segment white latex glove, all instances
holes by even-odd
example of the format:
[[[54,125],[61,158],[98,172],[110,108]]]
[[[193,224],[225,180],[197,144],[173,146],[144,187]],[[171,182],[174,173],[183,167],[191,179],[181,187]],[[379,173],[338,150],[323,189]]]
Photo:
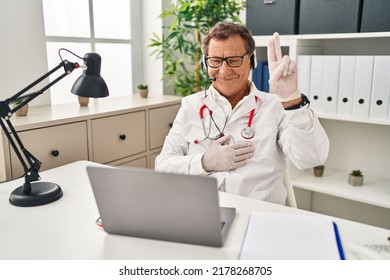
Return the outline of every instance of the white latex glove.
[[[203,155],[202,160],[202,166],[204,170],[208,172],[215,171],[225,171],[237,168],[245,165],[248,161],[253,155],[254,148],[251,143],[247,141],[243,141],[230,145],[225,145],[230,139],[230,135],[226,135],[213,142],[208,151]]]
[[[302,97],[298,87],[297,66],[295,61],[290,59],[288,55],[282,56],[279,34],[275,32],[272,37],[268,42],[267,49],[268,62],[270,75],[269,84],[272,91],[276,94],[278,98],[281,102],[285,102],[293,100]]]

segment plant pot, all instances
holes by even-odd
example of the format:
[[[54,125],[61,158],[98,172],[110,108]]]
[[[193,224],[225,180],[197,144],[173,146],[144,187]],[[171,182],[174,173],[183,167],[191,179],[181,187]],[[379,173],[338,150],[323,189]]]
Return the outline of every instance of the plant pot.
[[[362,186],[363,184],[364,176],[354,176],[351,174],[349,174],[348,181],[349,184],[353,186]]]
[[[26,104],[14,113],[16,114],[14,115],[21,116],[26,116],[28,112],[28,108],[29,108],[28,104]],[[14,105],[15,108],[18,105]]]
[[[147,98],[148,94],[148,89],[141,89],[140,88],[139,93],[142,99],[143,98]]]
[[[314,176],[317,177],[322,177],[323,175],[324,170],[324,166],[322,164],[321,166],[317,166],[313,168]]]
[[[88,106],[89,102],[89,97],[78,96],[78,100],[80,105],[81,106],[83,107]]]

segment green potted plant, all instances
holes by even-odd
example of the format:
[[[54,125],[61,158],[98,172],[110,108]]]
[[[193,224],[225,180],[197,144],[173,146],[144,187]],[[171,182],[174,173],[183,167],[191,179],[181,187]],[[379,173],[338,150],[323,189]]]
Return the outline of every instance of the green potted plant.
[[[174,94],[185,96],[196,92],[205,87],[207,82],[206,78],[201,75],[200,67],[200,63],[202,55],[201,48],[202,36],[212,27],[219,22],[227,20],[235,22],[240,22],[239,14],[246,6],[246,0],[227,1],[213,0],[176,0],[171,2],[171,9],[163,11],[159,17],[166,20],[171,20],[170,26],[163,26],[163,35],[161,38],[154,33],[149,46],[155,49],[152,53],[158,59],[163,59],[164,70],[163,75],[164,87],[173,85]]]
[[[146,84],[138,84],[137,87],[139,90],[140,95],[142,98],[146,98],[148,95],[148,85]]]
[[[26,116],[28,112],[28,104],[25,104],[25,105],[16,111],[15,114],[18,116]],[[18,98],[15,102],[13,106],[14,107],[15,107],[23,103],[24,101],[24,99],[22,98]]]
[[[349,175],[348,179],[348,183],[353,186],[362,186],[363,184],[364,177],[362,171],[359,169],[355,169],[357,170],[352,170],[350,174]]]

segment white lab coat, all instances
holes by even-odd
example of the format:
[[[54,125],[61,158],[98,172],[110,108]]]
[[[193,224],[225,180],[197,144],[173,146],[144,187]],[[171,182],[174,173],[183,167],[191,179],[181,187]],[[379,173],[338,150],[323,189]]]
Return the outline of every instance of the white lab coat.
[[[177,115],[173,125],[166,139],[161,153],[156,159],[155,169],[159,171],[189,174],[203,174],[216,177],[220,187],[227,192],[285,205],[286,201],[286,190],[283,184],[283,175],[286,168],[286,155],[298,169],[313,167],[324,163],[327,157],[329,149],[329,140],[317,117],[313,113],[308,105],[299,109],[286,111],[274,95],[258,91],[252,82],[250,93],[240,101],[233,111],[227,100],[218,93],[212,85],[205,94],[204,91],[182,98],[182,105]],[[202,169],[201,158],[213,141],[208,139],[202,141],[211,128],[210,137],[214,137],[219,134],[218,130],[211,120],[208,109],[203,110],[205,130],[200,117],[200,109],[204,103],[209,108],[218,127],[222,130],[226,121],[226,126],[223,132],[231,136],[230,144],[240,141],[250,141],[254,147],[254,155],[245,166],[229,171],[207,173]],[[244,139],[241,135],[242,128],[247,127],[250,111],[255,107],[255,113],[251,127],[256,132],[252,139]],[[193,141],[199,140],[198,145]],[[258,97],[257,102],[254,96]]]

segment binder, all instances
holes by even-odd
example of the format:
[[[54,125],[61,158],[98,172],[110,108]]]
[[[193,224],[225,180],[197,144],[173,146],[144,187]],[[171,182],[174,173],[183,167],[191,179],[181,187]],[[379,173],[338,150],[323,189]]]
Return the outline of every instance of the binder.
[[[320,215],[313,215],[293,213],[267,212],[253,212],[249,220],[239,256],[239,259],[248,260],[259,260],[263,259],[272,260],[344,260],[345,258],[342,242],[336,223],[333,222],[330,216]]]
[[[337,111],[337,104],[339,80],[340,58],[339,56],[330,55],[328,56],[324,56],[323,79],[322,93],[323,99],[321,105],[322,106],[321,110],[324,114],[331,115],[336,115]]]
[[[260,61],[257,62],[257,66],[254,70],[253,68],[252,79],[252,80],[255,85],[257,89],[261,91],[262,89],[262,83],[263,75],[262,70],[263,72],[262,62]]]
[[[262,87],[262,91],[267,92],[269,92],[269,71],[268,62],[264,62],[262,65],[263,67],[262,74],[263,72]]]
[[[372,77],[373,72],[374,56],[357,56],[356,63],[356,67],[354,89],[353,108],[352,112],[352,116],[357,119],[367,120],[369,119],[370,99],[371,95]]]
[[[302,93],[308,96],[309,96],[310,90],[310,75],[311,69],[310,71],[311,65],[311,56],[309,55],[299,55],[297,61],[298,81],[298,87]]]
[[[253,77],[252,79],[257,89],[264,92],[269,92],[269,75],[268,62],[266,61],[258,61],[257,66],[253,71]]]
[[[390,56],[374,56],[374,63],[373,76],[371,96],[370,111],[370,120],[387,120],[389,112],[390,88]]]
[[[340,60],[339,83],[338,93],[337,116],[352,116],[353,100],[354,88],[355,78],[356,56],[340,56]]]
[[[310,85],[310,93],[309,97],[311,103],[310,104],[311,107],[315,113],[321,113],[321,104],[323,97],[322,98],[323,72],[323,65],[324,57],[319,55],[315,55],[317,56],[311,56],[311,62]]]

